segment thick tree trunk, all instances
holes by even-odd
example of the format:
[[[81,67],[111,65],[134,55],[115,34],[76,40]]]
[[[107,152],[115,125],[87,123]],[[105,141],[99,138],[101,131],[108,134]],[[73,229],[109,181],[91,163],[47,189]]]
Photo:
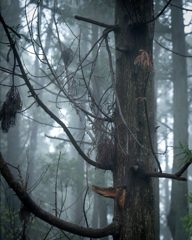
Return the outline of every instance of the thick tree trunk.
[[[143,24],[142,22],[152,19],[153,7],[152,1],[126,1],[120,0],[116,2],[116,23],[122,28],[115,34],[116,50],[116,75],[117,93],[119,101],[119,104],[117,99],[117,109],[115,114],[116,134],[116,154],[113,171],[114,183],[114,187],[126,188],[126,195],[125,206],[123,210],[119,208],[118,204],[115,201],[115,218],[121,219],[122,223],[122,227],[119,236],[115,236],[114,239],[128,239],[133,240],[155,239],[154,192],[153,190],[154,186],[152,179],[142,177],[133,171],[134,166],[141,171],[148,171],[153,170],[154,160],[151,152],[150,137],[153,143],[154,135],[154,127],[151,127],[154,122],[153,110],[154,106],[153,85],[152,76],[150,72],[150,67],[144,67],[133,64],[140,53],[140,49],[146,51],[152,57],[152,45],[153,29],[152,24]],[[118,50],[126,47],[126,53]]]
[[[188,97],[187,74],[186,59],[173,53],[173,62],[172,73],[174,89],[173,107],[174,123],[174,146],[178,146],[180,142],[184,146],[188,145]],[[174,181],[172,182],[171,205],[170,212],[168,217],[168,221],[172,236],[174,240],[183,240],[187,239],[185,228],[180,220],[180,218],[185,216],[188,212],[188,205],[186,195],[188,192],[187,182],[181,182],[179,183]],[[185,39],[183,18],[183,14],[181,10],[172,6],[171,12],[172,22],[172,35],[173,51],[180,53],[185,54],[186,51],[185,46]],[[178,171],[180,162],[178,157],[174,157],[173,167],[173,172]],[[178,6],[182,6],[182,0],[178,0],[177,3]],[[178,149],[174,149],[174,156],[175,156],[179,153]],[[186,177],[187,175],[187,170],[183,176]]]

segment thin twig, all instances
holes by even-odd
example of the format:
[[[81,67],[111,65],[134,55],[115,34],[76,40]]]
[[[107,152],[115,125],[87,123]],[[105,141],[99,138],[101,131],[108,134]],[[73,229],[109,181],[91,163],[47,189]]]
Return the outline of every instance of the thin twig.
[[[89,189],[88,185],[86,189],[86,190],[83,201],[83,212],[85,220],[87,227],[89,227],[89,226],[86,214],[85,205],[86,197]]]
[[[88,192],[89,188],[88,183],[88,166],[86,163],[86,184],[87,186],[83,201],[83,212],[85,220],[87,227],[89,227],[89,226],[86,213],[85,209],[85,205],[86,199]],[[92,238],[89,239],[92,240]]]
[[[22,113],[31,108],[32,106],[33,105],[37,102],[35,101],[31,103],[28,107],[18,113]]]
[[[149,122],[148,112],[146,99],[146,95],[147,85],[150,74],[150,72],[149,72],[146,79],[145,83],[144,94],[144,99],[143,97],[144,103],[145,113],[146,117],[148,132],[149,137],[149,141],[152,153],[155,159],[158,166],[160,172],[162,173],[162,171],[160,163],[158,159],[154,150],[151,136],[151,130]]]
[[[156,40],[154,38],[154,40],[159,46],[172,53],[181,57],[188,58],[192,58],[192,55],[185,55],[174,51],[164,46]]]
[[[107,37],[105,39],[107,52],[108,54],[109,60],[109,64],[111,76],[113,88],[114,90],[114,92],[116,99],[117,106],[121,119],[123,123],[126,127],[128,131],[136,142],[137,142],[140,147],[149,151],[150,151],[150,150],[144,147],[137,139],[133,133],[130,129],[124,117],[122,112],[120,103],[119,98],[117,92],[115,80],[113,68],[112,61],[111,53],[109,47]],[[127,154],[129,150],[127,147]]]
[[[68,139],[66,139],[54,136],[55,137],[51,136],[50,136],[46,134],[45,135],[44,133],[45,137],[52,139],[59,140],[66,142],[72,142]],[[78,141],[77,139],[77,142],[83,144],[81,143],[93,146],[94,144],[92,142],[82,141]]]
[[[55,186],[55,215],[57,218],[58,215],[57,209],[58,210],[57,204],[57,191],[58,185],[57,187],[58,179],[59,164],[61,156],[61,151],[60,151],[57,163],[56,173]]]

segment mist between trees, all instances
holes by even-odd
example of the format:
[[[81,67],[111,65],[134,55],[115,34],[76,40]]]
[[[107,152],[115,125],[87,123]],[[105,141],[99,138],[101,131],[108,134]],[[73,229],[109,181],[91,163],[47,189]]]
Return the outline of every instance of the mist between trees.
[[[0,7],[0,144],[0,239],[63,239],[166,240],[186,240],[191,238],[191,171],[192,154],[191,149],[191,58],[192,2],[179,0],[159,1],[126,0],[52,1],[41,0],[21,1],[8,1],[0,0]]]

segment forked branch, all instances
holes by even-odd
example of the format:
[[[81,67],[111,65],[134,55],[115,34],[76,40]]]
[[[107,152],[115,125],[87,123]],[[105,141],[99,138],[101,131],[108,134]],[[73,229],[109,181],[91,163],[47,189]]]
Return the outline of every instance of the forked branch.
[[[187,181],[187,178],[183,177],[180,176],[185,172],[192,162],[192,157],[190,160],[185,163],[185,164],[179,171],[174,174],[165,173],[161,172],[149,172],[141,171],[141,170],[138,165],[133,165],[131,168],[133,171],[138,173],[142,176],[148,177],[165,178],[174,179],[180,181]]]

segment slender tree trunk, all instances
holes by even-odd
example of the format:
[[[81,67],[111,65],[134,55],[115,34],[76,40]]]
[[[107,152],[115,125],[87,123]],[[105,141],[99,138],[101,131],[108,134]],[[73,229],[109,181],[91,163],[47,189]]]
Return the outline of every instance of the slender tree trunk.
[[[172,67],[173,73],[172,73],[174,89],[173,107],[174,123],[174,146],[178,146],[180,142],[183,146],[188,145],[188,110],[187,75],[186,58],[173,54],[173,65]],[[185,216],[188,212],[188,205],[186,195],[188,193],[188,189],[187,182],[180,182],[180,183],[173,181],[172,184],[171,203],[170,212],[168,217],[168,221],[172,236],[174,240],[186,240],[187,238],[185,229],[182,225],[180,218]],[[185,44],[184,26],[183,19],[183,14],[180,8],[172,7],[171,11],[172,23],[172,35],[173,51],[179,53],[185,54],[186,51]],[[179,150],[175,148],[174,153],[173,172],[178,171],[180,162],[176,156],[179,152]],[[177,3],[178,6],[182,6],[182,0],[178,0]],[[187,171],[182,175],[187,176]]]
[[[116,155],[113,172],[114,186],[126,189],[126,198],[124,210],[121,210],[115,201],[115,218],[122,219],[122,227],[119,236],[115,236],[114,239],[122,240],[127,239],[133,240],[155,239],[155,221],[154,210],[155,206],[154,191],[154,184],[152,178],[143,178],[133,171],[134,165],[141,170],[154,170],[154,160],[151,153],[150,138],[153,144],[154,135],[154,119],[153,112],[155,99],[154,98],[153,79],[149,68],[144,69],[134,64],[135,60],[142,50],[146,51],[152,57],[152,47],[153,29],[152,24],[143,24],[140,23],[152,19],[153,9],[153,1],[145,1],[141,0],[135,1],[126,1],[120,0],[116,2],[116,23],[122,28],[115,35],[116,49],[126,48],[127,52],[116,51],[116,73],[117,93],[119,101],[119,104],[117,99],[117,109],[115,114],[116,134]],[[151,127],[149,132],[148,124]]]

